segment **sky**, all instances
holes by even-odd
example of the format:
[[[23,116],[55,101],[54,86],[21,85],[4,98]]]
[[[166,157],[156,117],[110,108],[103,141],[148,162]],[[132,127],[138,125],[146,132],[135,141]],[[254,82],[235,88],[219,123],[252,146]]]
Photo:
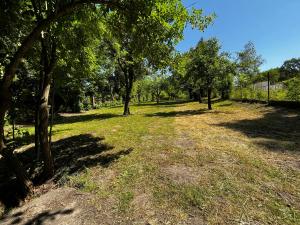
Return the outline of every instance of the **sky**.
[[[221,43],[223,51],[227,51],[233,54],[243,49],[245,44],[251,40],[254,44],[258,54],[262,55],[265,62],[261,67],[261,70],[266,70],[275,67],[280,67],[285,60],[293,58],[300,58],[300,0],[182,0],[187,7],[192,5],[197,8],[202,8],[205,14],[216,13],[217,17],[212,25],[210,25],[203,33],[197,30],[193,30],[188,26],[185,31],[185,39],[177,46],[177,50],[183,52],[188,51],[191,47],[195,46],[201,37],[206,38],[215,37],[219,39]]]

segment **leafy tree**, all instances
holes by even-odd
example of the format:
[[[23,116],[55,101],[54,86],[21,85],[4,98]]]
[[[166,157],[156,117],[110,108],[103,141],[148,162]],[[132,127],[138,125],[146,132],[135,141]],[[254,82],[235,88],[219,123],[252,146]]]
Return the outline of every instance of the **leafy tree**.
[[[237,65],[238,73],[240,74],[244,74],[249,77],[250,80],[253,76],[254,76],[259,73],[259,68],[263,63],[264,61],[260,55],[257,55],[257,53],[254,44],[251,42],[249,42],[245,45],[244,50],[243,50],[237,53]]]
[[[90,3],[99,3],[107,6],[111,9],[120,3],[113,1],[102,1],[98,0],[92,1],[49,1],[49,7],[46,5],[48,2],[40,1],[29,1],[25,0],[21,1],[1,1],[1,7],[0,11],[1,23],[9,18],[8,25],[2,26],[5,30],[4,35],[0,48],[9,51],[2,55],[0,69],[1,69],[0,94],[0,154],[9,161],[13,169],[24,189],[30,189],[29,181],[26,173],[16,158],[13,157],[12,151],[9,151],[6,147],[4,139],[4,125],[6,112],[10,108],[13,95],[11,86],[12,86],[16,73],[25,56],[29,53],[33,46],[41,39],[41,35],[45,32],[49,31],[50,25],[54,25],[59,19],[86,5],[91,6],[95,5]],[[50,63],[44,63],[44,68],[50,72],[49,67],[52,71],[52,60],[46,60]],[[35,3],[42,6],[39,12],[43,14],[35,13]],[[44,90],[48,90],[49,85],[47,83],[43,88]],[[12,29],[9,25],[17,25]],[[50,53],[55,52],[51,50]],[[38,18],[42,15],[42,18]]]
[[[281,74],[280,75],[280,79],[282,80],[286,80],[298,76],[296,77],[300,77],[300,58],[294,58],[289,60],[288,60],[284,62],[280,69]]]
[[[166,76],[157,74],[153,76],[151,80],[151,91],[155,97],[157,104],[159,104],[162,92],[167,88]]]
[[[114,38],[116,49],[116,55],[119,65],[122,70],[125,79],[124,115],[130,115],[129,105],[133,83],[140,75],[138,72],[144,67],[160,69],[167,67],[168,63],[171,59],[174,47],[183,37],[183,31],[187,22],[191,22],[195,26],[203,28],[211,21],[211,17],[203,17],[201,10],[195,10],[190,14],[180,0],[172,0],[164,1],[160,0],[150,1],[135,1],[131,0],[126,2],[126,8],[129,10],[122,13],[111,12],[108,20],[110,36]]]
[[[223,79],[231,70],[231,64],[228,55],[224,53],[220,53],[221,46],[216,38],[205,40],[202,39],[195,48],[191,50],[190,54],[192,59],[188,65],[190,77],[191,75],[195,81],[201,87],[205,87],[207,92],[208,102],[208,109],[210,110],[212,109],[211,102],[212,95],[212,91],[215,85],[216,85],[217,79]]]
[[[272,68],[272,69],[265,71],[256,75],[253,79],[253,83],[266,81],[268,80],[268,76],[269,74],[270,78],[271,83],[275,83],[279,81],[281,75],[280,68]]]

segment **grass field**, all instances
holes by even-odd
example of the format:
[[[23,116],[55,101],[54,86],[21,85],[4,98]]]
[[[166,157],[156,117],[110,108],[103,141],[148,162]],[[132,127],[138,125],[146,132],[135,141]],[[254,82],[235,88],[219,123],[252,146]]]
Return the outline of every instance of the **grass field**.
[[[296,224],[300,224],[300,112],[257,105],[242,104],[226,101],[215,103],[213,111],[206,111],[206,105],[197,103],[179,103],[147,104],[131,107],[133,115],[126,117],[121,116],[122,108],[108,108],[75,115],[62,115],[54,127],[54,136],[55,162],[57,167],[56,184],[62,186],[69,186],[91,194],[93,198],[92,204],[100,210],[104,221],[117,221],[128,224]]]

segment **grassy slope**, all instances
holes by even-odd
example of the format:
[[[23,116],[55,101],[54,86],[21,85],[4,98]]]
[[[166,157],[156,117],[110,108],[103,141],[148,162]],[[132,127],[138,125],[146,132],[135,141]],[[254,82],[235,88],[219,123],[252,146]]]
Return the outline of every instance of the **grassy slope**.
[[[124,223],[141,222],[170,224],[187,223],[196,224],[201,222],[213,224],[255,223],[272,224],[300,224],[300,146],[300,124],[299,113],[254,105],[221,102],[215,105],[215,109],[211,112],[205,111],[205,106],[194,103],[134,106],[131,110],[135,115],[127,117],[118,116],[122,113],[122,108],[112,108],[92,111],[82,115],[74,115],[66,117],[54,128],[54,142],[70,150],[67,155],[76,155],[74,171],[65,171],[65,175],[59,180],[66,185],[70,186],[95,194],[94,204],[106,215]],[[73,145],[61,140],[74,140],[78,142]],[[81,153],[94,147],[93,152]],[[79,156],[73,153],[81,150]],[[98,143],[91,146],[90,142]],[[101,136],[104,140],[96,139]],[[79,170],[84,165],[85,169]]]

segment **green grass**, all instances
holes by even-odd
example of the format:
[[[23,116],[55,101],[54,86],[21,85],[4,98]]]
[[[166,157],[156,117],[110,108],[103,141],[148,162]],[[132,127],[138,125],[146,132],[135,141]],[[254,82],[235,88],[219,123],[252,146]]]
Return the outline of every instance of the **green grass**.
[[[207,111],[205,104],[191,103],[163,104],[147,104],[131,107],[132,116],[122,117],[122,107],[106,108],[77,115],[64,115],[54,127],[54,143],[80,135],[88,135],[92,143],[94,138],[100,137],[104,140],[94,140],[112,148],[97,152],[98,145],[86,148],[87,142],[79,143],[72,147],[74,152],[95,148],[93,153],[80,154],[79,162],[83,161],[82,169],[69,173],[62,178],[64,185],[73,187],[92,194],[99,205],[104,205],[112,211],[114,216],[133,222],[142,217],[146,221],[150,218],[160,222],[173,224],[186,223],[192,219],[210,224],[300,224],[300,178],[299,155],[300,125],[299,112],[277,109],[256,105],[240,104],[227,101],[214,104],[214,111]],[[119,155],[118,152],[130,149],[126,154]],[[79,159],[73,159],[76,165]],[[95,163],[89,164],[92,159]]]

